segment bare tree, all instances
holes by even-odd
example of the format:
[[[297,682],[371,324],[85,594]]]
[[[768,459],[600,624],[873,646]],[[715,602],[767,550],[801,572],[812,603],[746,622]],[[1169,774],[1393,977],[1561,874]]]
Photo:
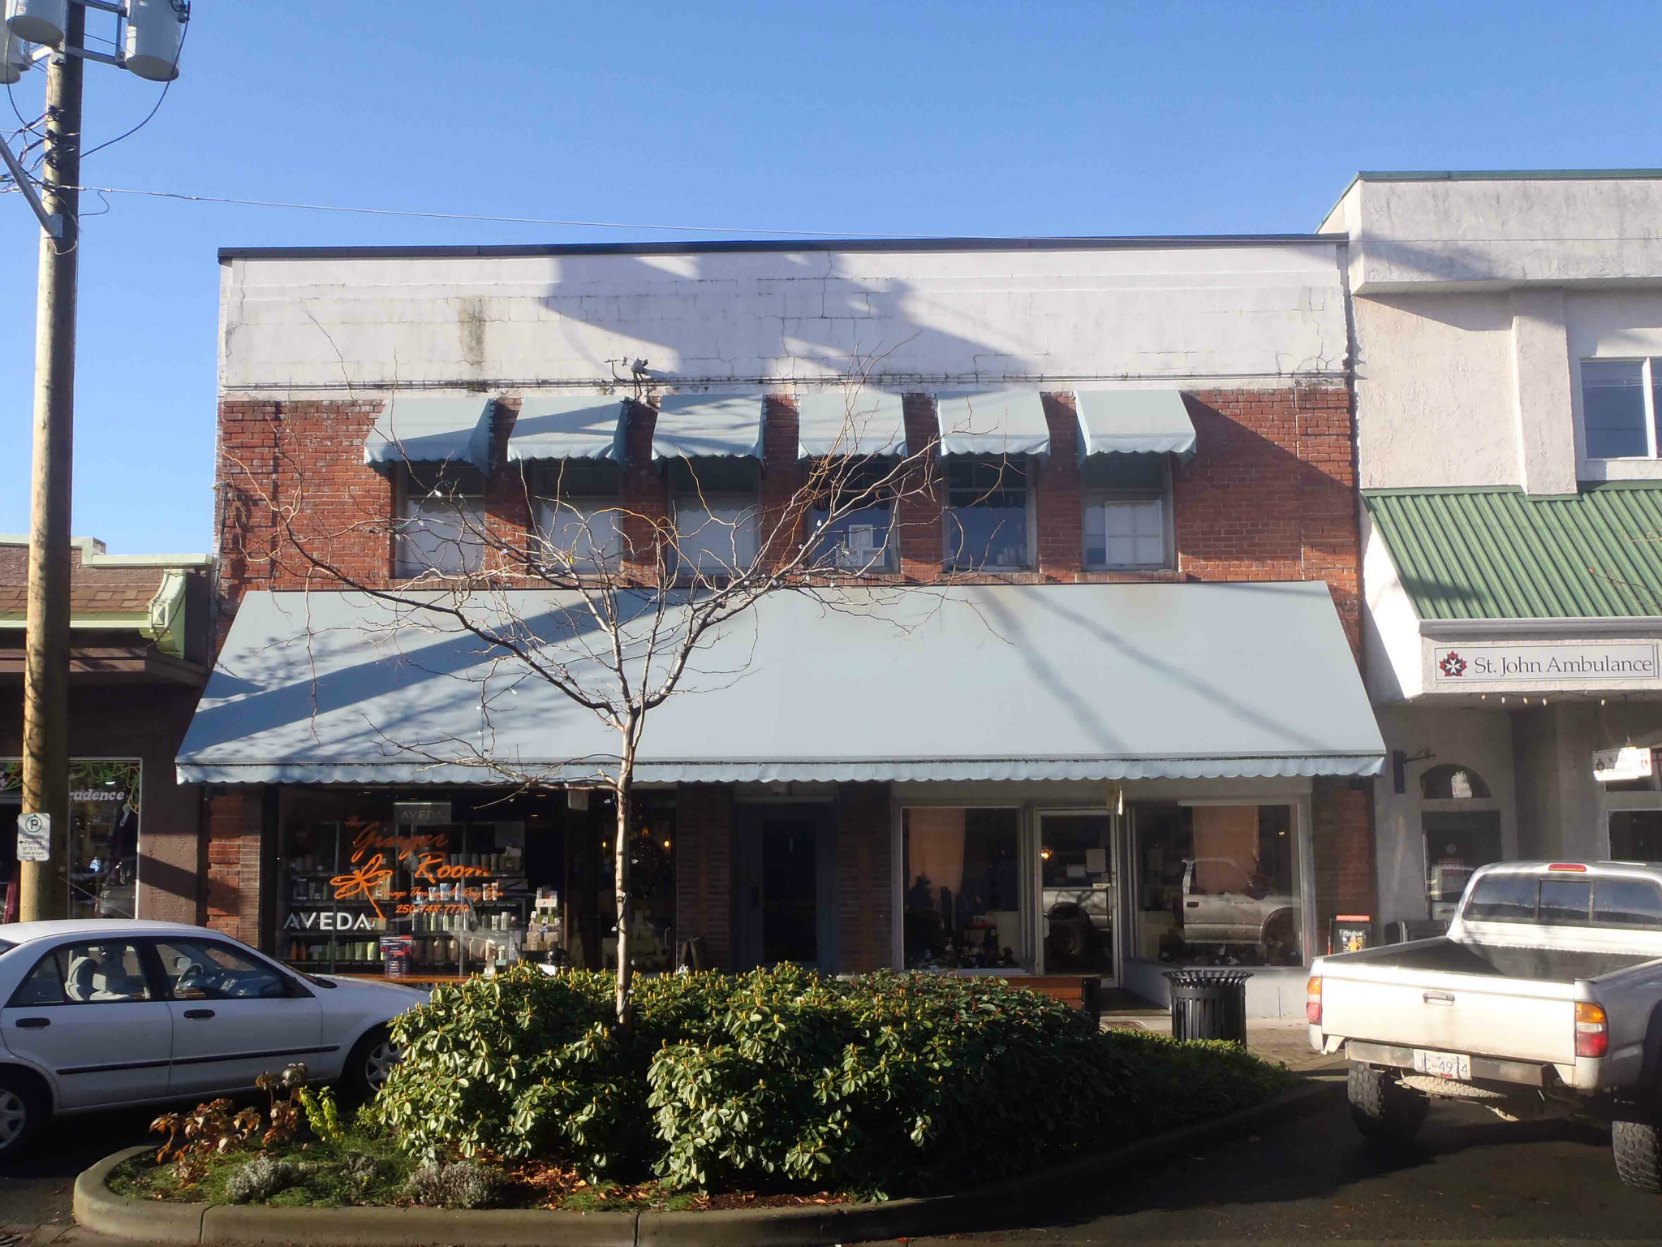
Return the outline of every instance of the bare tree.
[[[853,584],[895,584],[901,506],[908,498],[934,494],[933,444],[908,450],[877,431],[859,379],[846,387],[846,417],[830,454],[803,462],[793,489],[770,491],[771,501],[734,509],[720,504],[712,484],[723,470],[699,458],[667,461],[683,505],[671,511],[633,507],[617,492],[597,503],[583,463],[564,460],[525,466],[520,477],[529,530],[508,529],[484,512],[479,494],[441,467],[407,461],[400,466],[416,495],[404,516],[367,512],[344,527],[320,531],[298,452],[279,420],[271,421],[281,473],[225,453],[228,484],[251,520],[271,525],[273,571],[310,586],[353,591],[394,605],[401,627],[429,626],[474,637],[494,662],[509,664],[594,716],[615,738],[615,755],[569,761],[562,781],[476,741],[454,741],[456,756],[432,760],[467,763],[518,786],[568,782],[572,765],[591,767],[594,786],[609,789],[615,800],[616,1019],[623,1028],[631,1024],[633,956],[630,840],[641,745],[654,710],[687,688],[686,676],[720,630],[774,593],[808,594],[837,610],[839,590]],[[391,581],[360,574],[334,553],[345,542],[361,548],[365,540],[386,541],[408,565]],[[559,590],[572,626],[556,629],[523,616],[515,593],[526,589]],[[277,497],[271,482],[281,477],[301,481],[294,496]],[[888,526],[858,521],[885,509]]]

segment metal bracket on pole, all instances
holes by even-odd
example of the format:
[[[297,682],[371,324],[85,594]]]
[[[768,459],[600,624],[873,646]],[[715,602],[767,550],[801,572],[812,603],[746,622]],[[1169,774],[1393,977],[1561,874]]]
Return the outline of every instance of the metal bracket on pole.
[[[61,240],[63,236],[63,221],[60,215],[47,213],[28,176],[4,140],[0,140],[0,157],[48,236],[56,240]]]

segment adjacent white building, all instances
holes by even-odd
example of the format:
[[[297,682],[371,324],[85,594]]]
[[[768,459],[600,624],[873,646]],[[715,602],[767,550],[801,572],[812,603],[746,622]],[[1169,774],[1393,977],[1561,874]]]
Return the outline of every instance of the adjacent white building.
[[[1389,753],[1375,796],[1380,918],[1413,922],[1441,917],[1473,866],[1504,857],[1662,858],[1662,793],[1651,751],[1662,743],[1662,170],[1547,173],[1363,173],[1352,182],[1322,227],[1347,237],[1364,550],[1364,639],[1368,682]]]

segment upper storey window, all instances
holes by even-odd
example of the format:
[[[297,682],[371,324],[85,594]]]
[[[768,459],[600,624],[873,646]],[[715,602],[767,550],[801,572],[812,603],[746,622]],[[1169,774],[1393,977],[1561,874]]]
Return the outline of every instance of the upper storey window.
[[[1662,456],[1662,439],[1658,432],[1658,411],[1662,406],[1662,368],[1658,359],[1612,360],[1581,360],[1581,395],[1585,451],[1587,459],[1656,459]]]

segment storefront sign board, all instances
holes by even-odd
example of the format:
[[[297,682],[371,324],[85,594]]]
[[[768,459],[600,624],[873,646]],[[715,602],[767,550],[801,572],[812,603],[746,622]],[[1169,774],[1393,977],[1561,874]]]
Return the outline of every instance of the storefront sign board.
[[[1651,642],[1491,645],[1439,645],[1432,648],[1432,675],[1437,686],[1445,689],[1472,684],[1545,684],[1574,685],[1589,682],[1638,682],[1659,678],[1658,646]]]
[[[409,802],[394,804],[394,823],[403,826],[422,826],[443,825],[452,823],[452,806],[450,802]]]
[[[1651,778],[1654,768],[1654,755],[1651,749],[1628,746],[1620,748],[1595,751],[1593,757],[1594,779],[1600,782],[1624,782]]]
[[[51,828],[50,815],[45,813],[26,813],[18,815],[17,858],[19,862],[44,862],[50,860]]]

